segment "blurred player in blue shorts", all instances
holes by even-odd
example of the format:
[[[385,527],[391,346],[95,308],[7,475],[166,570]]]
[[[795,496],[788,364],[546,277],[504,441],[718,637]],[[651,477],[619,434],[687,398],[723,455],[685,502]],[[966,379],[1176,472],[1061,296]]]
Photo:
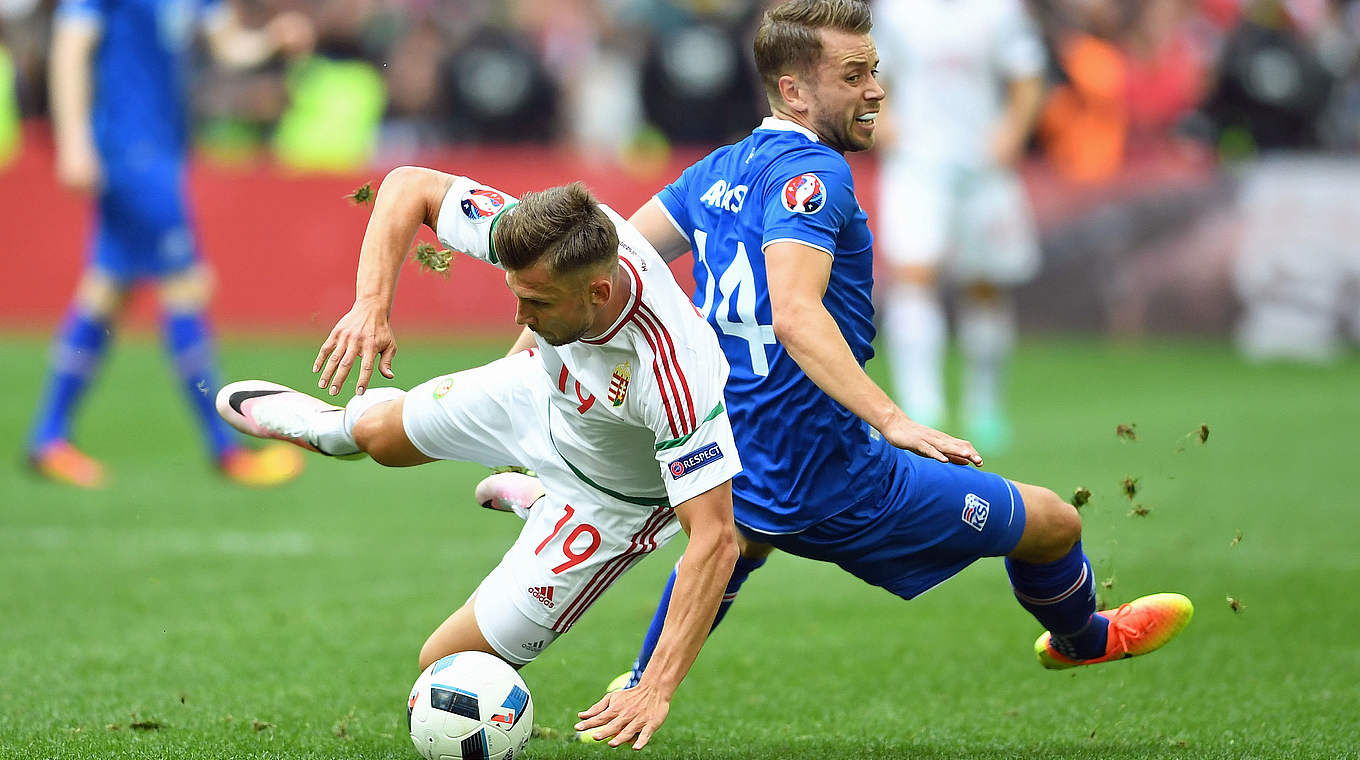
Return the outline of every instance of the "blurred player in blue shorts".
[[[67,319],[56,337],[45,394],[26,448],[34,470],[50,479],[93,488],[105,482],[103,466],[70,444],[71,417],[105,355],[113,321],[134,284],[147,279],[156,281],[163,310],[165,342],[214,463],[228,479],[251,485],[272,485],[294,478],[301,468],[300,454],[283,444],[256,451],[245,449],[215,411],[215,354],[205,313],[211,289],[210,276],[199,256],[186,199],[185,161],[189,143],[187,92],[191,45],[201,30],[217,59],[232,66],[254,66],[280,51],[301,52],[312,47],[311,22],[297,13],[280,14],[261,30],[244,29],[231,6],[219,0],[61,0],[56,11],[50,77],[58,178],[64,186],[97,197],[97,221],[86,266]]]
[[[750,136],[697,162],[636,213],[631,221],[668,260],[693,250],[696,306],[714,328],[731,367],[725,395],[744,469],[733,481],[735,518],[743,547],[719,619],[749,573],[760,566],[771,548],[836,564],[871,584],[911,600],[983,557],[1004,556],[1015,597],[1047,629],[1035,643],[1040,664],[1055,669],[1119,659],[1156,650],[1184,627],[1193,612],[1189,599],[1175,593],[1146,596],[1115,611],[1097,612],[1092,571],[1081,547],[1081,522],[1076,510],[1051,491],[972,468],[983,460],[970,443],[915,423],[862,370],[873,352],[872,239],[843,153],[870,149],[884,92],[876,82],[877,59],[868,4],[851,0],[790,0],[767,12],[755,40],[755,58],[774,112]],[[503,472],[480,485],[478,499],[494,507],[526,506],[537,493],[530,477]],[[626,688],[645,669],[668,604],[669,584],[634,668],[616,684]]]

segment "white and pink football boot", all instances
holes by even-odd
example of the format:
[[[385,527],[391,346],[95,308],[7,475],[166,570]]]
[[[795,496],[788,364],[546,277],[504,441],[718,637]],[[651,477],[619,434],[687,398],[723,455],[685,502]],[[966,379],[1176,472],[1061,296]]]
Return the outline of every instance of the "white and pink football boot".
[[[262,380],[246,380],[226,384],[216,396],[216,408],[221,417],[238,430],[254,437],[286,441],[302,448],[328,456],[350,459],[365,456],[345,430],[345,409],[276,383]]]

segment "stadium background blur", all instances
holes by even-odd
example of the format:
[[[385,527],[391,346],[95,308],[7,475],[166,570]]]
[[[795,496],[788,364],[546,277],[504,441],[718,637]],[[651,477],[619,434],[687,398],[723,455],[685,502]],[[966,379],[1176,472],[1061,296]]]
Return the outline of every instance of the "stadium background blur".
[[[193,89],[197,146],[193,185],[204,247],[221,280],[216,313],[225,326],[290,328],[344,308],[349,291],[348,258],[361,234],[365,214],[339,204],[337,196],[401,163],[431,164],[520,192],[579,176],[626,214],[701,152],[744,135],[763,114],[748,44],[762,5],[754,0],[451,0],[446,2],[254,0],[237,4],[249,22],[286,7],[308,12],[320,31],[317,54],[299,64],[233,73],[202,64]],[[1050,49],[1049,95],[1023,172],[1040,224],[1045,263],[1041,277],[1019,294],[1023,327],[1127,335],[1167,332],[1234,335],[1249,354],[1322,360],[1333,357],[1360,332],[1360,252],[1360,225],[1345,203],[1360,187],[1360,3],[1334,0],[1036,0],[1030,4]],[[79,262],[86,209],[52,182],[45,79],[51,0],[6,0],[0,4],[0,33],[13,73],[13,102],[0,124],[0,179],[23,189],[23,200],[0,208],[10,280],[24,283],[17,296],[0,304],[0,324],[27,325],[56,320]],[[495,288],[474,287],[475,298],[442,299],[434,282],[407,285],[396,318],[435,332],[458,325],[493,331],[508,324],[509,299]],[[316,300],[287,297],[288,271],[311,278]],[[853,155],[859,188],[872,188],[875,159]],[[465,275],[486,283],[495,276],[467,266]],[[877,199],[860,192],[873,220]],[[252,277],[267,263],[279,276]]]

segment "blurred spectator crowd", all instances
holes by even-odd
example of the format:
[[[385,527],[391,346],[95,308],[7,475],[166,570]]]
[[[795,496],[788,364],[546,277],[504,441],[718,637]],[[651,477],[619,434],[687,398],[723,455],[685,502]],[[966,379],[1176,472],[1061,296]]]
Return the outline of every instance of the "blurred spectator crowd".
[[[1049,49],[1048,89],[1025,174],[1043,238],[1045,277],[1023,307],[1029,327],[1067,324],[1083,313],[1119,332],[1164,328],[1157,320],[1217,332],[1234,322],[1249,353],[1332,355],[1340,313],[1360,337],[1360,253],[1348,241],[1360,240],[1360,221],[1343,202],[1360,190],[1360,0],[1026,0]],[[444,145],[548,143],[569,148],[588,161],[627,163],[664,154],[671,143],[708,147],[741,138],[767,111],[749,51],[760,12],[774,0],[231,0],[247,24],[258,24],[280,10],[302,10],[315,24],[318,46],[307,58],[240,72],[200,64],[192,96],[198,149],[216,160],[248,159],[267,151],[293,169],[342,171],[408,162]],[[18,148],[19,120],[47,115],[46,64],[55,0],[0,0],[0,166]]]
[[[762,114],[760,91],[749,56],[750,39],[764,4],[759,0],[235,0],[247,23],[284,9],[304,10],[315,22],[320,44],[311,60],[241,73],[203,68],[194,93],[200,143],[225,154],[263,144],[292,119],[307,123],[307,116],[372,132],[379,157],[396,158],[435,145],[464,142],[557,142],[604,155],[659,141],[713,145],[742,135]],[[1351,150],[1360,145],[1360,3],[1343,0],[1029,0],[1051,49],[1052,89],[1039,137],[1045,153],[1065,175],[1078,180],[1105,179],[1145,143],[1174,133],[1205,141],[1230,158],[1276,148],[1317,147]],[[46,112],[45,64],[54,0],[0,0],[0,41],[8,52],[20,115],[40,116]]]
[[[1131,152],[1175,134],[1212,144],[1227,159],[1278,149],[1356,149],[1360,142],[1360,4],[1346,0],[1047,0],[1034,4],[1050,42],[1056,81],[1040,132],[1055,164],[1070,176],[1086,180],[1108,176]]]
[[[559,142],[606,154],[658,139],[709,144],[746,131],[761,116],[749,46],[760,4],[749,0],[237,0],[236,6],[248,24],[284,9],[303,10],[315,22],[319,45],[310,60],[233,73],[203,66],[193,93],[200,146],[227,154],[262,143],[310,112],[355,131],[374,130],[379,159],[392,159],[436,145],[469,142]],[[0,0],[0,38],[14,60],[21,113],[33,117],[46,112],[45,64],[53,0]]]

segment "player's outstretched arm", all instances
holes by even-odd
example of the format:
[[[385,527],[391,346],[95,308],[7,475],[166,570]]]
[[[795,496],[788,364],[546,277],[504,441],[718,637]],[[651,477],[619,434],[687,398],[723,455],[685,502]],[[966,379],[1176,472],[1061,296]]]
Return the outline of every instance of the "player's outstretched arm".
[[[690,539],[679,564],[669,607],[655,652],[641,680],[634,688],[607,694],[597,703],[579,714],[578,731],[591,731],[595,739],[611,738],[609,744],[615,747],[633,739],[633,749],[642,749],[665,720],[674,693],[692,665],[709,632],[738,555],[732,512],[731,482],[726,482],[677,506],[676,513]]]
[[[775,335],[798,365],[818,387],[876,429],[893,445],[940,461],[981,465],[982,459],[970,443],[912,421],[860,367],[834,318],[826,309],[822,301],[829,281],[832,258],[825,252],[797,242],[778,242],[765,247],[765,261]]]
[[[360,363],[355,392],[361,395],[368,386],[375,363],[380,358],[379,371],[390,380],[394,375],[391,364],[397,348],[389,321],[399,270],[418,228],[422,223],[435,230],[441,205],[453,181],[453,176],[435,170],[417,167],[398,167],[385,177],[379,189],[361,247],[356,280],[356,298],[353,306],[337,323],[321,347],[313,366],[313,372],[322,372],[317,387],[329,387],[330,396],[338,394],[355,362]]]

